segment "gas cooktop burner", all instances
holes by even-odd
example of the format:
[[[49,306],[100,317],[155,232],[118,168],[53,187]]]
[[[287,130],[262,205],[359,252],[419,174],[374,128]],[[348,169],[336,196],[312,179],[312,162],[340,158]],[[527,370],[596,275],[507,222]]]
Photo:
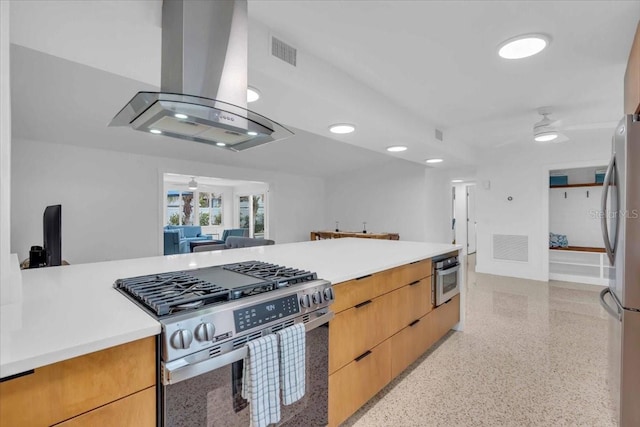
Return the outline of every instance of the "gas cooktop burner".
[[[195,270],[164,273],[116,280],[114,287],[142,306],[155,316],[160,317],[242,298],[317,279],[317,275],[311,272],[255,261],[250,261],[221,266],[209,267]]]

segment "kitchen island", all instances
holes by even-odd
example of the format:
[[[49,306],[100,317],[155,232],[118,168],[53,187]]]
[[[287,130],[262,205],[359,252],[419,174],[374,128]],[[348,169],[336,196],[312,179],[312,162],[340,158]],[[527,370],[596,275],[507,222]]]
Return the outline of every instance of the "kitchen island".
[[[2,321],[0,325],[0,377],[7,377],[55,363],[151,337],[160,333],[160,324],[113,288],[114,281],[119,278],[212,266],[242,261],[256,260],[315,271],[319,277],[337,284],[460,249],[454,245],[413,242],[346,238],[339,239],[167,256],[28,270],[22,272],[22,299],[12,304],[3,305],[1,309]]]

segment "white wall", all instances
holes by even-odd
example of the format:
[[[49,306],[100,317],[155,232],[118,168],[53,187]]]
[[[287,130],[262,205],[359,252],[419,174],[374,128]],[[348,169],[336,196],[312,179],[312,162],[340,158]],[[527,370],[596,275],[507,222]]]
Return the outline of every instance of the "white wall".
[[[524,144],[513,144],[502,149],[486,153],[480,161],[477,173],[477,182],[482,183],[477,188],[477,271],[479,272],[538,280],[548,280],[548,170],[563,168],[575,163],[575,167],[586,165],[580,163],[606,164],[610,152],[611,130],[601,130],[588,132],[565,143],[548,145]],[[494,260],[492,256],[492,234],[527,235],[529,242],[529,262],[514,262]],[[488,181],[490,189],[484,188]],[[506,200],[510,195],[513,201]]]
[[[601,208],[602,186],[595,187],[553,188],[549,189],[549,229],[552,233],[567,235],[569,246],[603,247],[599,212]]]
[[[163,173],[170,173],[261,181],[269,184],[271,200],[270,237],[280,243],[308,240],[309,231],[324,222],[324,182],[319,178],[291,175],[284,173],[242,168],[148,156],[26,140],[14,140],[12,156],[12,231],[11,248],[22,259],[27,257],[29,246],[42,243],[42,213],[46,205],[61,203],[63,207],[63,258],[73,264],[89,262],[160,255],[162,233]]]
[[[451,195],[450,172],[436,170],[404,161],[391,160],[384,165],[374,168],[367,168],[336,176],[327,180],[326,188],[327,198],[327,220],[323,228],[319,226],[315,229],[335,229],[335,221],[339,221],[339,230],[352,231],[362,231],[362,221],[367,221],[367,232],[398,232],[401,240],[423,241],[448,243],[452,241],[451,222]]]
[[[0,91],[1,95],[0,100],[0,280],[7,278],[10,270],[10,225],[11,167],[11,113],[10,90],[10,60],[9,19],[10,1],[0,1]]]

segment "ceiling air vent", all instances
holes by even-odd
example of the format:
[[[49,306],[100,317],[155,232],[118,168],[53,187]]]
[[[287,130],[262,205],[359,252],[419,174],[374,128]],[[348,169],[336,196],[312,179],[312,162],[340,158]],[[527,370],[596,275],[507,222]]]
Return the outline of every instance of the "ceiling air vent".
[[[443,132],[441,130],[437,129],[435,129],[435,138],[439,141],[443,141]]]
[[[276,38],[272,36],[272,55],[290,64],[295,67],[297,62],[297,49]]]

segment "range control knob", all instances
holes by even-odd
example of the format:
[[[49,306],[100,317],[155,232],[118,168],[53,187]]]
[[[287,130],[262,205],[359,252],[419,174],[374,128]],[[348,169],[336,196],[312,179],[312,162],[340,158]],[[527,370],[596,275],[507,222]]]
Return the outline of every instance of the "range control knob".
[[[330,287],[325,289],[324,290],[324,299],[327,301],[331,301],[335,298],[334,295],[333,289]]]
[[[171,335],[170,339],[170,343],[173,348],[178,349],[185,349],[189,348],[190,344],[192,343],[193,337],[191,331],[184,329],[179,329]]]
[[[309,295],[307,293],[300,298],[300,305],[305,308],[309,308],[311,305],[311,299]]]
[[[214,337],[215,331],[215,326],[209,322],[199,323],[194,332],[195,337],[197,341],[203,342],[212,341]]]
[[[320,291],[319,291],[312,293],[312,300],[314,304],[318,305],[322,303],[322,295]]]

